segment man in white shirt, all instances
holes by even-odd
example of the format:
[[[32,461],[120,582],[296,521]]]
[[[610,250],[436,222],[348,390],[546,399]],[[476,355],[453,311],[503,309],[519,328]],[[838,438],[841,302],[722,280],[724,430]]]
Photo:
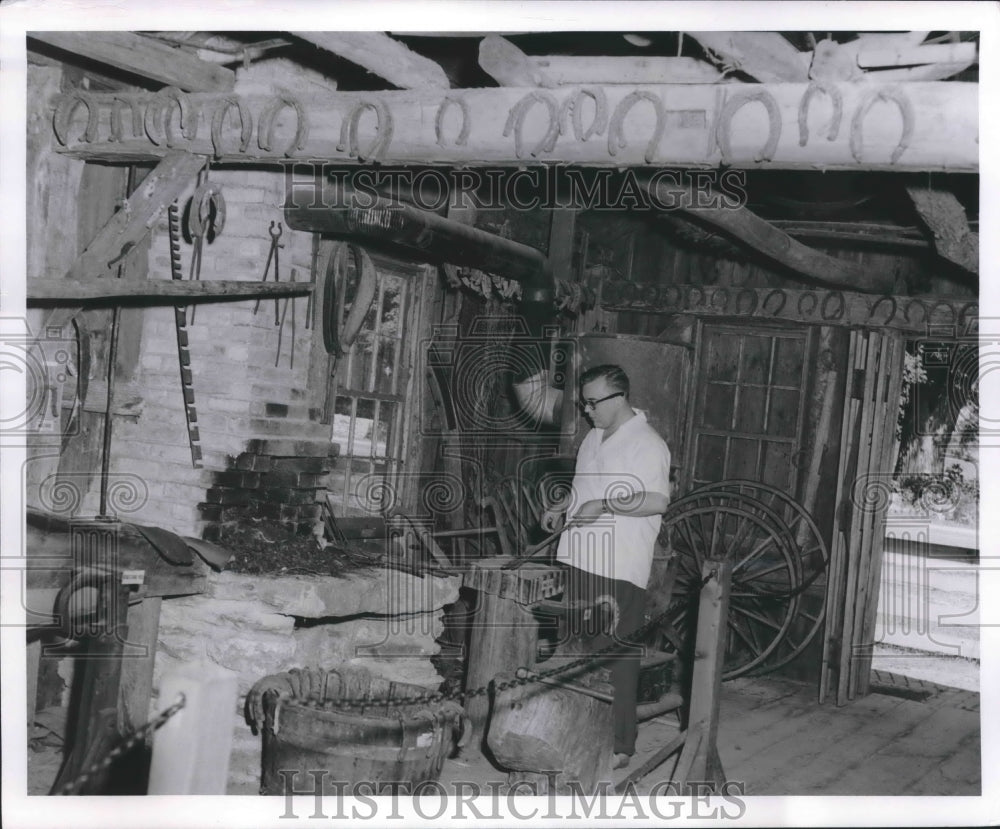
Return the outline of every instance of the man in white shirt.
[[[629,378],[617,365],[601,365],[585,370],[580,379],[580,407],[593,426],[579,448],[568,510],[546,510],[541,519],[542,528],[552,533],[568,513],[573,525],[561,535],[556,560],[568,566],[566,600],[592,603],[603,597],[614,597],[616,625],[613,633],[619,641],[644,624],[645,588],[648,582],[661,518],[669,503],[670,452],[664,440],[646,421],[645,414],[632,408],[629,401]],[[637,696],[640,648],[610,663],[614,690],[614,767],[624,767],[635,750]],[[600,647],[611,639],[593,643]]]

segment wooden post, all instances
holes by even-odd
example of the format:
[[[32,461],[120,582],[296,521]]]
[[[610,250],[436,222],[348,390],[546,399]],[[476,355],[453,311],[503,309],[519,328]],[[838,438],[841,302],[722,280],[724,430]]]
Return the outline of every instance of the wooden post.
[[[466,689],[473,689],[487,684],[500,673],[512,673],[519,667],[531,668],[536,663],[538,622],[530,611],[510,598],[505,598],[480,591],[473,617],[469,648],[469,659],[466,683]],[[490,706],[488,695],[481,695],[467,699],[465,709],[473,728],[474,741],[470,742],[470,747],[480,747],[485,732]]]
[[[733,561],[705,559],[702,569],[703,586],[700,594],[696,635],[696,648],[692,667],[691,700],[686,741],[678,762],[676,780],[682,789],[690,782],[724,782],[722,766],[716,747],[722,672],[724,656]]]
[[[233,672],[211,664],[187,664],[162,679],[159,698],[161,710],[170,707],[182,693],[185,699],[184,707],[155,733],[149,780],[148,794],[202,794],[217,795],[225,793],[232,739],[233,715],[236,709],[237,677]]]
[[[130,733],[148,721],[160,612],[163,597],[154,596],[145,598],[129,606],[127,618],[129,643],[145,648],[145,653],[140,652],[123,659],[120,686],[119,727],[122,733]]]

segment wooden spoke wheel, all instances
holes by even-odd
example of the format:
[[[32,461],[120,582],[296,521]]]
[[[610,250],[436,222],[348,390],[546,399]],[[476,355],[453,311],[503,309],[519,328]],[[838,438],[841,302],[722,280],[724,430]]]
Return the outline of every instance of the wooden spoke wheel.
[[[824,621],[826,589],[808,590],[813,583],[824,587],[829,559],[828,547],[811,515],[795,500],[785,492],[769,485],[749,480],[728,480],[706,485],[691,495],[705,498],[709,492],[729,492],[745,496],[765,505],[778,516],[794,541],[794,550],[801,569],[801,584],[798,589],[803,594],[797,606],[797,614],[783,639],[766,660],[767,669],[774,669],[787,663],[800,654],[814,638]]]
[[[737,493],[714,492],[682,498],[673,504],[663,518],[659,544],[676,555],[676,571],[671,603],[668,608],[668,620],[681,641],[690,644],[693,640],[705,560],[726,558],[733,562],[723,679],[733,678],[761,668],[780,647],[799,611],[800,565],[794,551],[793,540],[776,515],[767,505]]]

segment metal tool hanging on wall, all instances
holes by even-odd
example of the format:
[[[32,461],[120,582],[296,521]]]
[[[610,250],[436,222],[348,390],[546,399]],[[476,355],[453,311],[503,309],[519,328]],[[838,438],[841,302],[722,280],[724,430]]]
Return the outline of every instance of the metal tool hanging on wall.
[[[274,282],[280,282],[280,269],[279,250],[285,246],[279,242],[283,231],[281,223],[272,220],[268,231],[272,240],[261,281],[266,282],[270,272],[272,261],[274,264]],[[274,311],[274,325],[280,325],[278,300],[275,298]],[[255,316],[260,308],[261,298],[255,302],[253,313]]]
[[[199,176],[199,182],[191,201],[188,217],[188,226],[193,246],[190,274],[192,280],[199,279],[203,244],[210,234],[215,238],[220,234],[225,222],[226,210],[220,187],[207,182],[207,168]],[[177,305],[174,309],[180,374],[183,396],[185,416],[193,468],[202,468],[202,455],[197,419],[187,324],[187,306]],[[181,219],[179,204],[175,201],[168,209],[168,232],[170,248],[171,279],[178,281],[183,279],[181,252]],[[193,307],[190,322],[194,321]]]
[[[203,249],[210,232],[213,239],[220,235],[224,226],[226,217],[226,205],[219,186],[204,179],[199,185],[192,196],[187,216],[187,225],[188,235],[192,242],[192,255],[188,279],[199,282],[202,263]],[[194,325],[197,306],[192,305],[188,323]]]

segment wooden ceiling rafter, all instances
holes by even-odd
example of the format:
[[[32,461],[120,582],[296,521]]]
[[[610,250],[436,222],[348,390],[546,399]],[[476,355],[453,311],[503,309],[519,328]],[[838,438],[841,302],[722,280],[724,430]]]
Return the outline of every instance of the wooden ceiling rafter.
[[[440,65],[412,50],[401,42],[382,32],[324,32],[296,31],[291,34],[324,50],[346,59],[381,77],[400,89],[448,89],[451,85],[444,70]]]
[[[160,40],[134,32],[116,31],[89,32],[47,31],[28,32],[28,37],[47,45],[149,80],[188,92],[231,92],[235,83],[235,72],[218,64],[202,60],[183,49],[173,47]]]

